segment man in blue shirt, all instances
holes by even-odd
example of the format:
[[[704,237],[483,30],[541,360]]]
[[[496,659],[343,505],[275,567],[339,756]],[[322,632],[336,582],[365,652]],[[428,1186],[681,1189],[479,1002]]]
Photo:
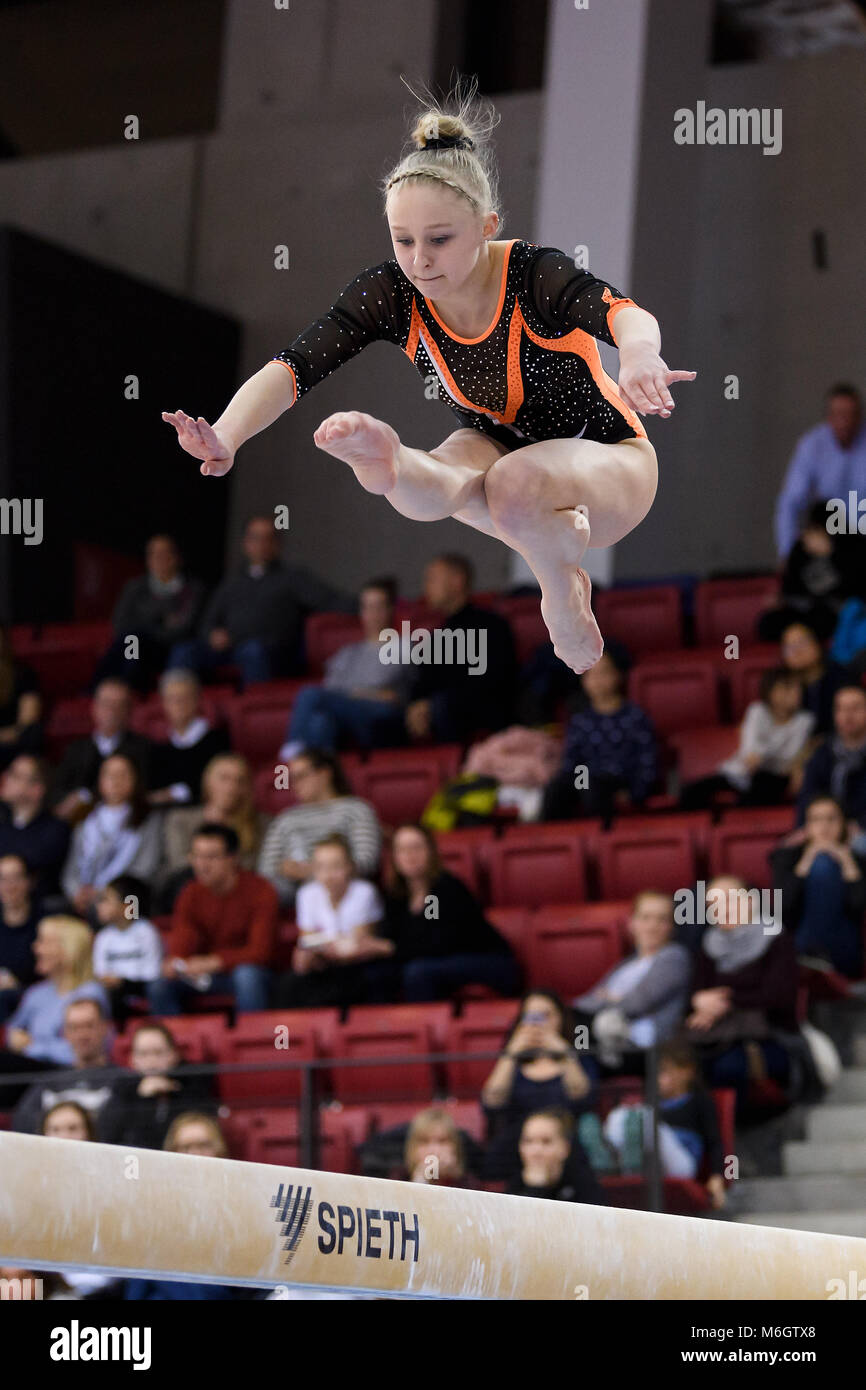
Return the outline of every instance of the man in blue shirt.
[[[842,497],[847,507],[849,491],[857,492],[858,500],[866,498],[866,427],[863,422],[862,401],[855,387],[839,383],[828,392],[825,422],[804,433],[797,443],[777,502],[775,523],[778,554],[782,559],[788,555],[797,538],[802,514],[812,501]],[[858,524],[856,516],[850,524]]]

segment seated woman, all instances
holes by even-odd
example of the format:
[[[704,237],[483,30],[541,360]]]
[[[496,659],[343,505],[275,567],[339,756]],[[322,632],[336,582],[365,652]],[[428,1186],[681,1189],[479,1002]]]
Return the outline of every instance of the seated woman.
[[[179,1114],[193,1106],[200,1110],[212,1094],[211,1078],[189,1073],[172,1034],[164,1024],[146,1021],[140,1024],[133,1037],[130,1055],[131,1075],[120,1077],[112,1083],[110,1097],[100,1112],[98,1125],[99,1137],[103,1142],[128,1146],[156,1149],[162,1147],[170,1127]]]
[[[89,914],[99,891],[121,874],[128,873],[146,881],[155,873],[159,860],[161,831],[158,816],[149,813],[138,767],[132,759],[122,754],[113,754],[104,760],[99,770],[98,799],[93,808],[74,830],[67,859],[61,877],[62,887],[68,899],[82,916]]]
[[[0,625],[0,772],[22,753],[40,753],[43,741],[42,702],[35,674],[30,668],[18,662],[13,655],[8,627]]]
[[[434,837],[425,827],[406,823],[396,829],[392,843],[392,867],[382,934],[393,943],[395,964],[400,968],[403,994],[408,1001],[419,1002],[447,999],[466,984],[483,984],[506,996],[517,993],[520,982],[519,971],[507,943],[486,919],[477,900],[462,881],[442,868]]]
[[[431,1106],[415,1115],[408,1129],[404,1153],[404,1170],[399,1176],[409,1181],[453,1187],[474,1188],[478,1184],[467,1174],[464,1139],[453,1118],[446,1110]]]
[[[566,730],[562,767],[545,789],[540,819],[559,820],[582,816],[602,816],[609,821],[618,810],[641,805],[650,793],[658,775],[657,742],[652,723],[644,711],[625,697],[626,658],[607,649],[599,661],[581,676],[581,685],[588,704],[570,717]]]
[[[842,806],[830,796],[816,796],[808,804],[803,831],[794,833],[800,843],[780,845],[771,855],[774,885],[781,893],[784,926],[793,936],[798,956],[817,959],[852,979],[860,979],[863,973],[863,918],[866,911],[866,858],[852,850],[848,841],[848,827]]]
[[[782,667],[763,672],[759,699],[748,704],[741,726],[738,751],[721,763],[716,774],[684,785],[679,802],[685,811],[712,806],[719,792],[734,792],[738,805],[774,805],[782,802],[787,793],[797,791],[815,724],[814,714],[802,708],[803,687],[795,672]]]
[[[724,1158],[716,1108],[712,1097],[705,1087],[694,1051],[685,1043],[667,1043],[658,1052],[658,1138],[660,1166],[663,1176],[681,1179],[696,1179],[705,1160],[710,1171],[705,1186],[713,1208],[720,1209],[725,1203]],[[646,1152],[652,1143],[652,1110],[648,1105],[617,1105],[609,1112],[604,1124],[604,1136],[618,1156],[620,1170],[623,1174],[644,1172]]]
[[[851,681],[851,672],[844,666],[830,659],[814,630],[804,622],[798,620],[784,629],[781,639],[781,664],[796,675],[803,689],[803,708],[813,714],[815,721],[815,732],[819,734],[830,733],[833,727],[833,703],[836,690]]]
[[[696,959],[690,1010],[682,1037],[696,1048],[707,1083],[712,1089],[731,1087],[737,1092],[737,1112],[740,1117],[746,1109],[751,1082],[768,1078],[785,1085],[791,1074],[789,1053],[780,1035],[799,1033],[796,1012],[798,973],[792,938],[775,922],[762,922],[743,880],[727,875],[714,878],[706,889],[706,915],[711,924],[704,933]]]
[[[70,1139],[82,1142],[94,1142],[95,1136],[92,1119],[86,1110],[75,1101],[61,1101],[45,1113],[42,1123],[42,1134],[51,1138]],[[66,1297],[91,1300],[120,1297],[121,1282],[116,1276],[97,1273],[90,1270],[66,1270],[61,1277],[68,1292]]]
[[[374,877],[378,870],[381,847],[381,831],[373,806],[353,795],[341,764],[335,755],[318,749],[306,749],[288,762],[289,782],[298,803],[276,817],[268,829],[259,857],[258,872],[272,883],[284,908],[293,906],[298,887],[313,875],[310,858],[313,845],[327,834],[340,833],[348,840],[357,872],[362,877]]]
[[[393,943],[378,936],[375,929],[383,918],[383,904],[374,885],[356,876],[349,845],[344,836],[334,834],[321,839],[312,851],[313,877],[298,890],[295,913],[300,936],[292,957],[292,971],[278,979],[276,990],[278,1007],[303,1008],[331,1005],[346,1007],[366,998],[364,962],[393,954]]]
[[[590,1166],[576,1134],[573,1115],[569,1111],[557,1108],[549,1108],[530,1113],[523,1121],[519,1137],[519,1169],[511,1174],[506,1191],[516,1195],[601,1205],[607,1205],[605,1194]]]
[[[574,1001],[577,1019],[585,1018],[600,1048],[600,1060],[606,1066],[616,1069],[624,1063],[623,1050],[629,1048],[646,1048],[669,1037],[677,1028],[686,1010],[692,961],[685,946],[674,940],[673,900],[669,895],[647,890],[635,897],[627,928],[635,946],[634,953],[606,973],[597,985]]]
[[[258,811],[254,805],[252,776],[247,760],[238,753],[217,754],[207,763],[202,778],[202,805],[173,808],[166,814],[163,827],[162,852],[159,870],[159,911],[170,913],[179,891],[192,876],[189,858],[193,836],[203,823],[227,824],[235,830],[239,839],[239,861],[242,868],[255,871],[259,851],[271,818]]]
[[[551,1107],[564,1109],[575,1116],[590,1108],[598,1067],[592,1058],[579,1059],[574,1044],[574,1030],[570,1013],[554,993],[543,990],[532,990],[521,1001],[517,1016],[506,1037],[501,1054],[482,1088],[481,1099],[488,1121],[486,1176],[495,1179],[506,1177],[514,1170],[519,1136],[524,1120],[534,1111]]]

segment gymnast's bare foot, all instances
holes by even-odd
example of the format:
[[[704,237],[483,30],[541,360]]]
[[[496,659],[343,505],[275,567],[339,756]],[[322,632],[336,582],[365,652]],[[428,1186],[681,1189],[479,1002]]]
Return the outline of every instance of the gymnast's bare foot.
[[[577,674],[581,674],[597,663],[603,653],[604,643],[591,607],[591,581],[579,564],[589,543],[590,531],[587,507],[580,506],[570,509],[562,509],[560,515],[570,524],[557,536],[558,546],[551,545],[547,551],[563,563],[555,570],[546,569],[544,576],[539,578],[542,591],[541,612],[554,645],[555,654]]]
[[[316,430],[313,437],[317,447],[350,464],[363,488],[374,494],[387,494],[397,482],[397,458],[400,445],[399,437],[391,426],[367,414],[355,411],[333,413]]]

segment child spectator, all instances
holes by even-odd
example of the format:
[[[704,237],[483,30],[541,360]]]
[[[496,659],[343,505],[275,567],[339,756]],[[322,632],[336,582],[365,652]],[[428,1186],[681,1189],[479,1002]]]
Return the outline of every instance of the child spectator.
[[[159,978],[162,955],[162,948],[158,930],[148,918],[149,891],[146,885],[132,875],[121,875],[101,890],[95,908],[100,927],[94,940],[93,953],[94,975],[108,991],[112,1001],[115,1018],[121,1019],[125,1016],[128,999],[142,996],[144,983]]]
[[[720,792],[734,792],[739,805],[773,805],[781,803],[801,774],[810,738],[815,727],[815,715],[802,708],[803,686],[795,672],[783,667],[763,672],[759,699],[749,704],[741,725],[738,751],[720,765],[717,773],[683,786],[680,805],[687,810],[710,807]]]
[[[349,845],[345,837],[334,833],[318,842],[312,853],[313,877],[297,891],[296,920],[301,934],[292,957],[292,973],[282,977],[276,989],[280,1007],[348,1006],[365,998],[363,962],[392,954],[394,944],[377,936],[375,930],[384,913],[380,894],[372,884],[356,876]]]
[[[540,819],[557,820],[600,815],[609,821],[618,810],[641,805],[650,793],[658,776],[657,742],[653,725],[644,711],[625,697],[626,657],[607,649],[598,662],[581,676],[581,685],[589,704],[571,716],[567,726],[562,766],[545,790]],[[575,769],[585,768],[585,775],[579,776]]]
[[[554,1200],[606,1205],[606,1198],[590,1166],[576,1135],[573,1116],[567,1110],[550,1108],[530,1113],[522,1124],[519,1140],[519,1172],[509,1180],[506,1190],[515,1195],[544,1198]]]
[[[658,1050],[659,1121],[658,1126],[659,1159],[663,1176],[672,1178],[695,1179],[705,1162],[710,1172],[705,1184],[712,1206],[719,1210],[725,1203],[722,1144],[715,1105],[703,1082],[694,1052],[686,1043],[667,1043]],[[621,1171],[626,1174],[643,1172],[645,1151],[652,1142],[652,1110],[646,1105],[619,1105],[610,1111],[604,1123],[604,1135],[619,1157]]]

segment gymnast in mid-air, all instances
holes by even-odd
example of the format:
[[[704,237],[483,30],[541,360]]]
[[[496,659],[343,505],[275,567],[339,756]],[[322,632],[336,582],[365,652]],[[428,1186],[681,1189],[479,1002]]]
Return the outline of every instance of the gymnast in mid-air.
[[[228,472],[242,443],[272,423],[335,369],[376,339],[397,343],[427,380],[433,376],[461,426],[430,452],[404,444],[390,424],[357,410],[335,412],[313,433],[316,446],[348,464],[366,491],[383,495],[398,512],[418,522],[453,517],[500,540],[523,557],[541,587],[541,611],[557,655],[577,674],[596,664],[604,644],[592,611],[590,579],[580,566],[587,546],[608,547],[626,535],[649,513],[657,488],[657,458],[638,415],[669,417],[674,408],[671,383],[695,378],[694,371],[671,371],[661,358],[659,326],[654,316],[557,249],[497,237],[500,218],[490,135],[497,119],[491,105],[478,101],[475,82],[459,84],[445,103],[430,103],[413,125],[412,146],[383,183],[384,206],[395,257],[360,273],[338,297],[332,308],[243,384],[214,425],[178,411],[161,415],[177,429],[179,443],[210,477]],[[619,349],[618,383],[603,372],[596,338]]]

